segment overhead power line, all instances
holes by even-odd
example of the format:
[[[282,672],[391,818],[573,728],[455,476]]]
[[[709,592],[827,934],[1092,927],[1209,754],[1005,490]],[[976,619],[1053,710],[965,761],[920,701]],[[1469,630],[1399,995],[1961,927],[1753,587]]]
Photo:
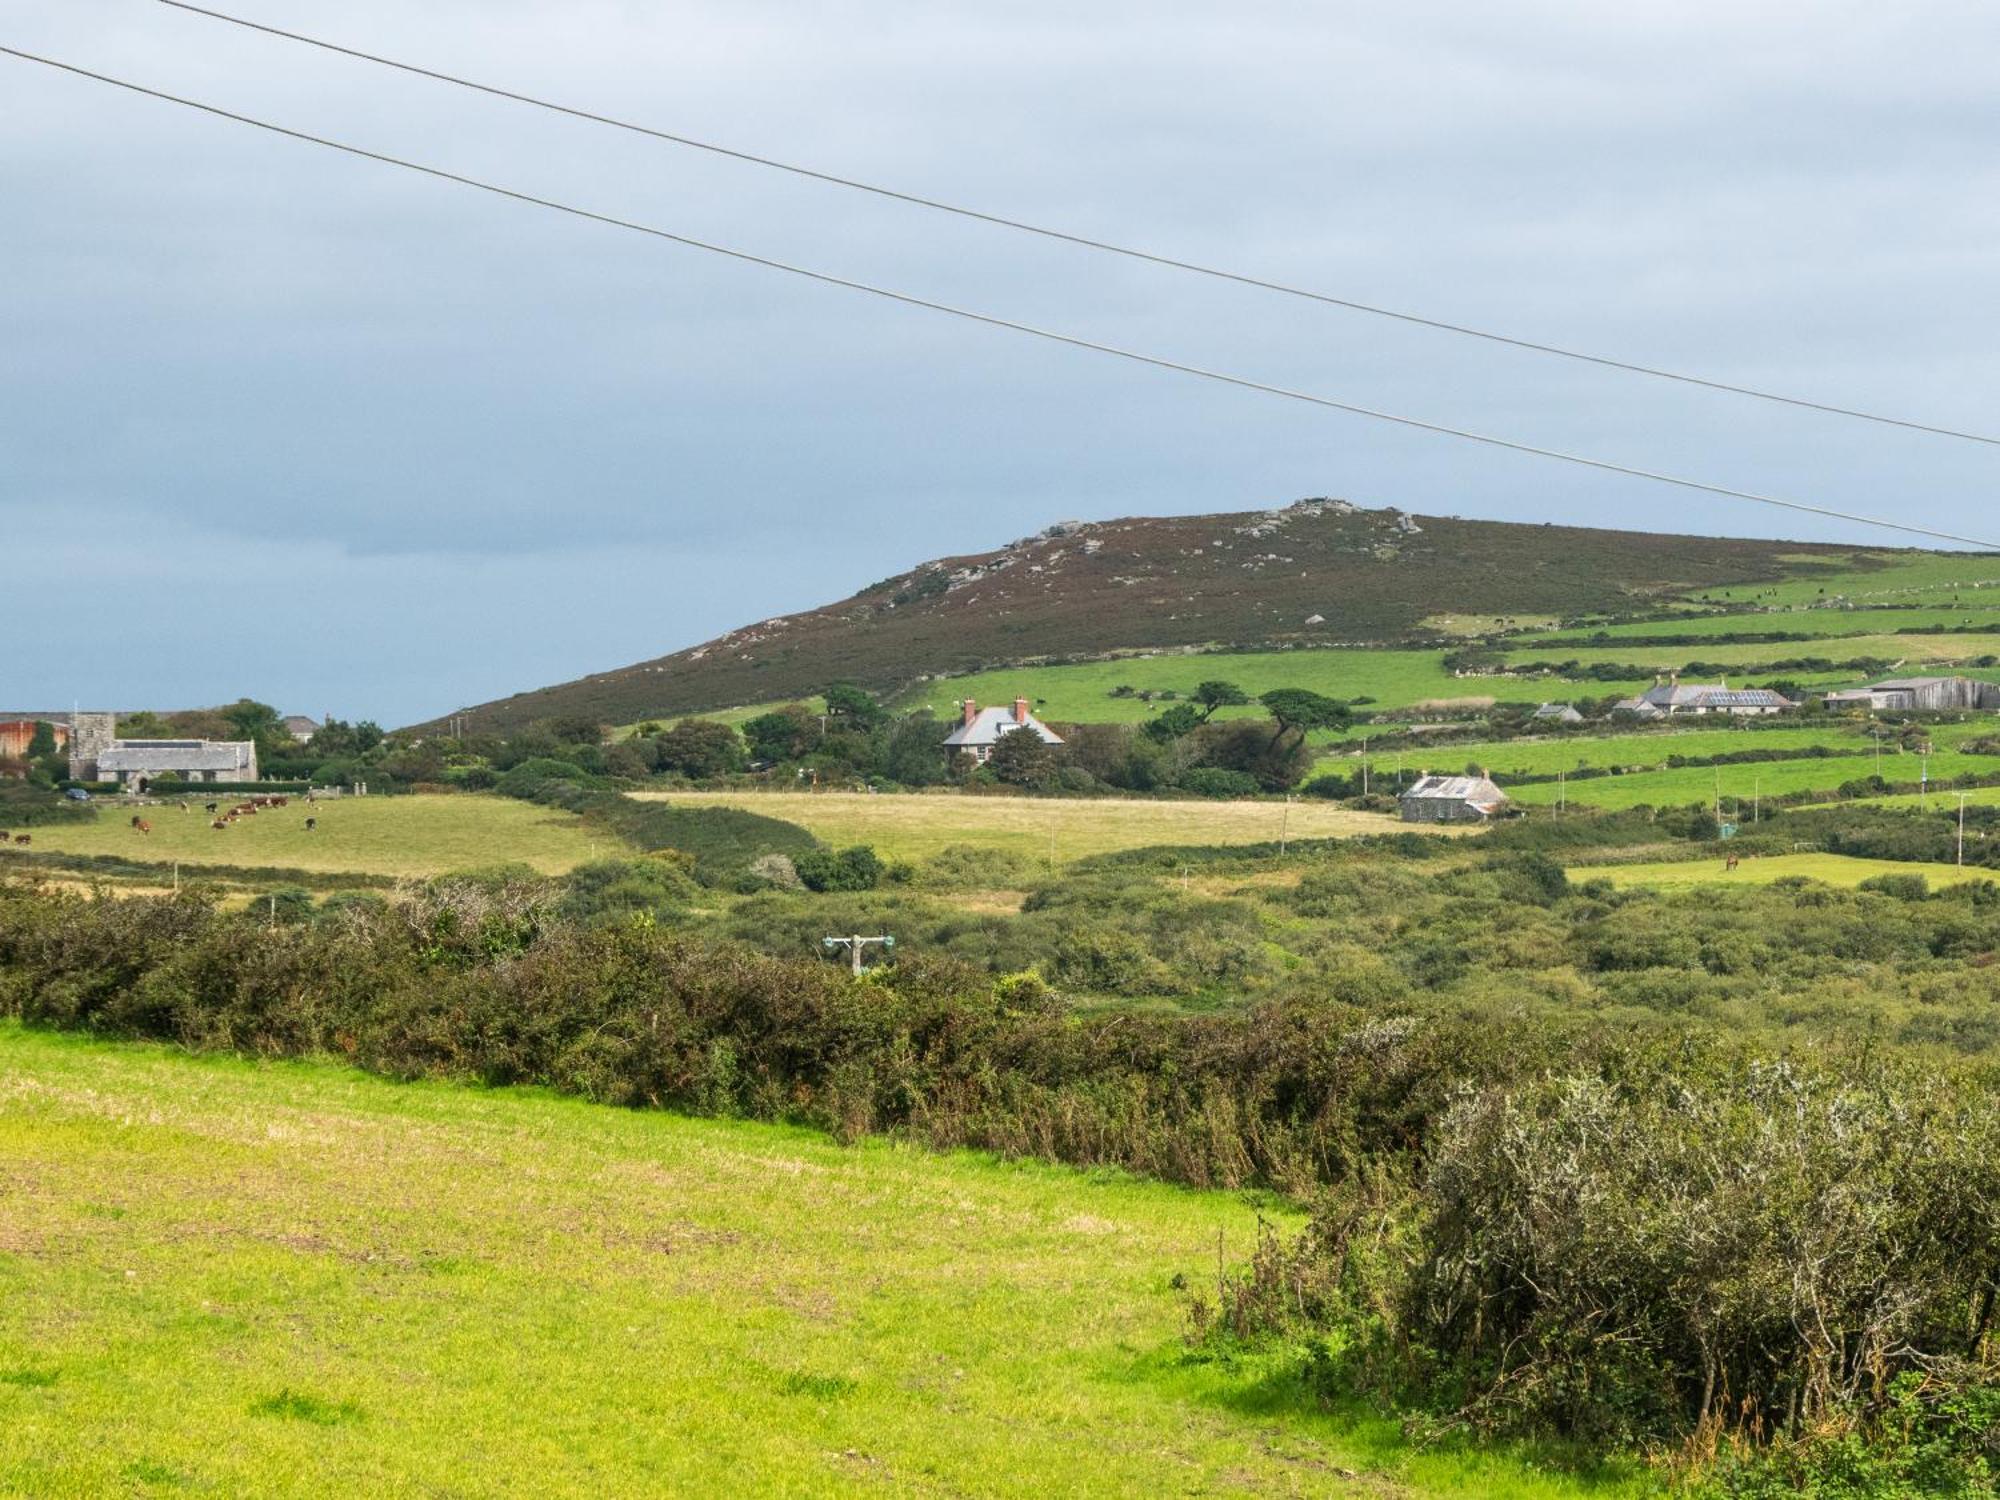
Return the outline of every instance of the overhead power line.
[[[1087,236],[872,183],[583,109],[295,32],[181,0],[159,0],[175,9],[475,92],[813,180],[992,225],[1201,276],[1544,355],[1820,413],[1998,447],[1999,437],[1803,398],[1507,334],[1305,288]]]
[[[2000,543],[1640,468],[1402,415],[1130,349],[910,294],[703,240],[291,128],[15,48],[0,46],[2,54],[287,138],[571,216],[909,306],[1226,385],[1494,447],[1651,482],[1998,552]]]

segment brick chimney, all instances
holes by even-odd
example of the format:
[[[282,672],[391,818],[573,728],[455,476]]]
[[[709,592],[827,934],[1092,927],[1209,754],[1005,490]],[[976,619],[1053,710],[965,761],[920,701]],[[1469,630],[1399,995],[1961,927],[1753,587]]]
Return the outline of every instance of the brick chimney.
[[[1013,711],[1013,719],[1016,725],[1024,726],[1027,724],[1029,716],[1029,701],[1024,697],[1018,697],[1014,700]]]
[[[962,702],[961,706],[962,714],[962,724],[968,728],[972,725],[977,717],[978,709],[975,701],[969,698]]]

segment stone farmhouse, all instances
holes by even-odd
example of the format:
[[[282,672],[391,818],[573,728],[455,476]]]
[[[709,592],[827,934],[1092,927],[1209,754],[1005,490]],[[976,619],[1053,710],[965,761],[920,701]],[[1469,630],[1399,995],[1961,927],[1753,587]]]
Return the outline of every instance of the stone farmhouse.
[[[972,699],[960,703],[961,721],[947,736],[944,743],[949,752],[969,754],[982,765],[990,758],[994,747],[1004,735],[1017,732],[1032,732],[1046,744],[1059,745],[1064,741],[1029,711],[1027,698],[1017,696],[1011,709],[995,708],[980,709]]]
[[[1676,678],[1653,686],[1641,695],[1619,701],[1612,711],[1644,719],[1689,715],[1759,716],[1795,710],[1798,705],[1781,694],[1769,689],[1729,689],[1725,681],[1714,684],[1680,684]]]
[[[1427,774],[1403,792],[1400,799],[1401,815],[1405,822],[1459,822],[1482,821],[1503,810],[1510,800],[1492,780],[1484,776],[1451,776]]]

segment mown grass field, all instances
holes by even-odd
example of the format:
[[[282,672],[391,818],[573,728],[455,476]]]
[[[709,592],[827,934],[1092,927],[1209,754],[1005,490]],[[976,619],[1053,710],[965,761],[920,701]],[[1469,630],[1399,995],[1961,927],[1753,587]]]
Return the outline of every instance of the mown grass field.
[[[616,841],[593,833],[575,816],[495,795],[415,795],[343,799],[264,810],[218,832],[196,798],[186,813],[172,803],[128,809],[106,802],[95,822],[34,829],[33,850],[86,855],[110,854],[145,861],[178,861],[193,870],[209,864],[414,877],[506,863],[523,863],[550,875],[620,850]],[[128,825],[134,812],[151,822],[153,832],[142,835]],[[308,815],[318,821],[311,833],[303,826]]]
[[[0,1023],[0,1493],[38,1497],[121,1495],[1050,1495],[1269,1494],[1542,1497],[1649,1493],[1642,1479],[1590,1482],[1537,1468],[1521,1453],[1407,1449],[1392,1420],[1330,1416],[1272,1384],[1266,1364],[1201,1362],[1184,1354],[1177,1275],[1197,1284],[1252,1248],[1257,1209],[1243,1200],[1081,1172],[868,1143],[846,1149],[800,1129],[623,1111],[526,1092],[394,1084],[330,1066],[190,1058],[169,1049],[35,1034]]]
[[[1161,845],[1252,844],[1278,840],[1282,833],[1296,840],[1401,831],[1405,826],[1393,817],[1300,800],[1287,805],[1276,801],[1068,799],[978,796],[949,793],[874,795],[854,793],[677,793],[634,793],[638,798],[694,806],[732,806],[795,822],[831,846],[871,845],[885,858],[921,860],[955,844],[1007,850],[1045,861],[1053,849],[1057,863],[1116,850]]]
[[[1828,853],[1803,852],[1792,854],[1744,858],[1735,871],[1727,870],[1721,858],[1674,862],[1575,867],[1566,872],[1573,881],[1604,879],[1619,887],[1674,887],[1766,884],[1784,877],[1803,877],[1833,885],[1851,887],[1884,875],[1922,875],[1935,887],[1996,878],[1993,870],[1930,862],[1873,860]]]

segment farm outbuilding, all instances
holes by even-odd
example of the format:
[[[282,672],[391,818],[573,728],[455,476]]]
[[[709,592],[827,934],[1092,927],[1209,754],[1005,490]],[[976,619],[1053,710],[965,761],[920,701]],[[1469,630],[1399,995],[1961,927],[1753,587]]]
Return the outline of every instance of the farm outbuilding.
[[[1586,722],[1584,715],[1569,703],[1542,703],[1530,716],[1533,721],[1566,725],[1580,724]]]
[[[1403,792],[1400,800],[1402,819],[1407,822],[1461,822],[1485,820],[1504,808],[1509,800],[1504,792],[1488,777],[1467,775],[1456,776],[1426,775]]]
[[[1928,676],[1887,679],[1861,689],[1827,693],[1825,700],[1829,708],[1857,707],[1871,710],[1906,711],[2000,710],[2000,686],[1961,676]]]
[[[66,715],[60,718],[48,715],[0,718],[0,757],[22,757],[27,756],[39,724],[48,723],[53,731],[56,747],[60,749],[67,744],[69,732]]]

